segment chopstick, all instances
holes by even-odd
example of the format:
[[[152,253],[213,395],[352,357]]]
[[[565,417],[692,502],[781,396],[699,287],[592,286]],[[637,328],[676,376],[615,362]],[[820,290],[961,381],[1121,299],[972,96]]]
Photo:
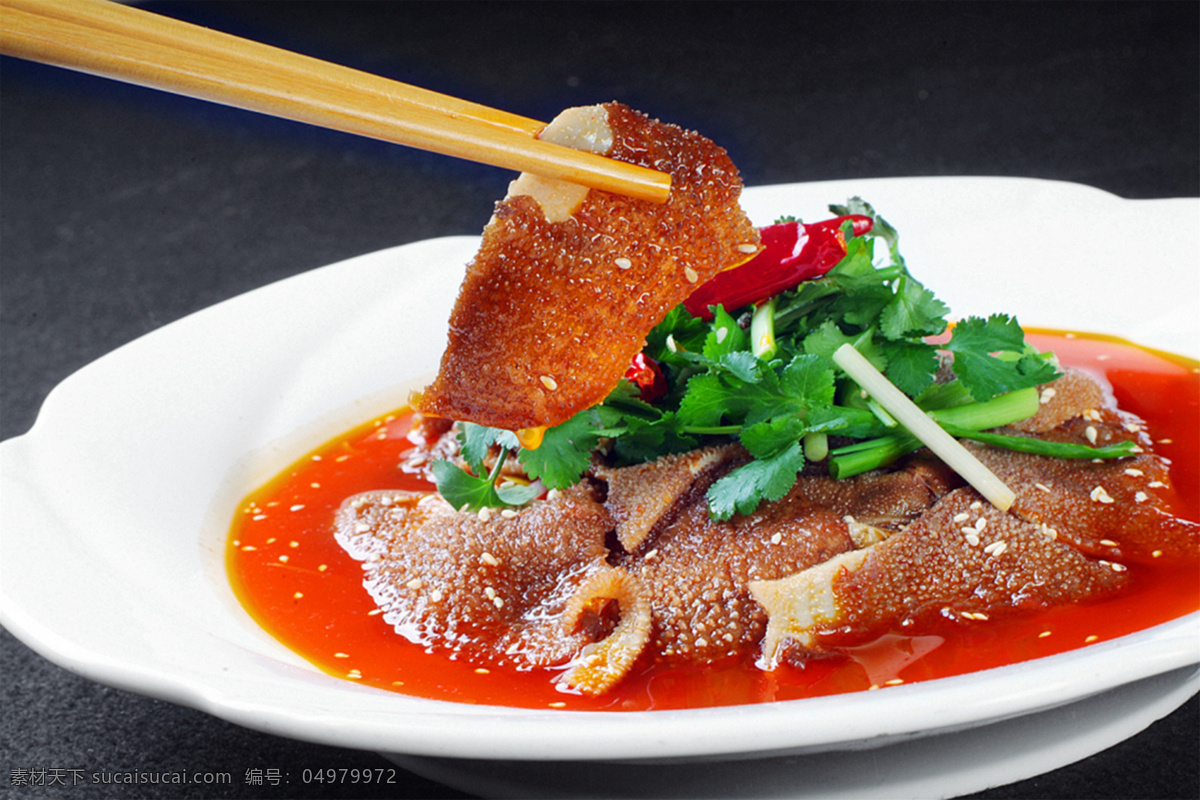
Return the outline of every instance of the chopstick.
[[[545,123],[374,75],[104,0],[0,0],[0,53],[350,133],[661,203],[669,197],[670,177],[660,172],[535,139]]]

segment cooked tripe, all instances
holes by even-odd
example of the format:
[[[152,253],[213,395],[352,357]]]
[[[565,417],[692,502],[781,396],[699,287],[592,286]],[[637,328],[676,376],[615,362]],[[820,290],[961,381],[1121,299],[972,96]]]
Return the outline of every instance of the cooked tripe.
[[[673,182],[669,201],[659,204],[527,175],[515,180],[484,231],[479,252],[470,263],[450,320],[448,341],[438,376],[413,403],[420,412],[511,430],[554,426],[604,399],[618,383],[652,327],[699,286],[720,271],[748,259],[758,250],[758,233],[739,206],[741,178],[725,151],[700,135],[652,119],[619,103],[567,110],[548,125],[541,138],[669,173]]]

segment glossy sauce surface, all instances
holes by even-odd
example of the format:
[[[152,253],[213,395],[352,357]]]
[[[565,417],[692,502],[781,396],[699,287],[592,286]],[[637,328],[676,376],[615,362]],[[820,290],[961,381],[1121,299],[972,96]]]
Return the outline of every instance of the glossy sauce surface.
[[[1041,657],[1121,636],[1183,615],[1200,608],[1200,562],[1196,559],[1129,562],[1130,591],[1100,602],[1054,609],[1034,615],[967,626],[954,624],[916,636],[887,635],[842,657],[764,672],[754,665],[754,655],[714,665],[679,668],[656,667],[647,658],[609,694],[593,699],[556,690],[553,670],[519,671],[456,660],[404,640],[383,621],[362,584],[362,566],[346,554],[333,538],[333,514],[344,499],[358,492],[379,489],[432,490],[430,484],[397,468],[412,443],[406,438],[412,415],[400,411],[347,432],[304,457],[242,502],[232,524],[227,547],[227,564],[232,586],[249,613],[277,639],[331,675],[411,695],[462,702],[583,710],[647,710],[739,704],[827,695],[937,678]],[[1200,517],[1200,367],[1192,360],[1148,351],[1116,339],[1081,334],[1031,333],[1028,338],[1038,348],[1056,351],[1062,364],[1083,368],[1108,381],[1121,408],[1146,420],[1158,454],[1170,459],[1175,490],[1174,513],[1193,521]]]

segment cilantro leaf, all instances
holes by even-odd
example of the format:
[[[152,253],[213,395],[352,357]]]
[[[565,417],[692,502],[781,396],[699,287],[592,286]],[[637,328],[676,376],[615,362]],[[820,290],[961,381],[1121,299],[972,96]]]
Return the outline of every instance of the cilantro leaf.
[[[462,457],[476,473],[483,473],[483,465],[492,445],[496,444],[506,449],[515,450],[520,446],[517,437],[510,431],[488,427],[463,421],[459,426],[458,438]]]
[[[522,505],[534,499],[542,491],[538,486],[517,484],[498,488],[495,482],[500,473],[507,454],[505,449],[490,474],[477,476],[469,473],[449,460],[440,460],[433,462],[432,469],[439,492],[448,503],[457,510],[477,511],[483,508],[510,505]]]
[[[799,472],[804,466],[803,446],[798,440],[774,455],[764,458],[759,458],[740,466],[713,483],[707,493],[710,516],[718,521],[730,519],[735,513],[746,514],[753,512],[763,500],[774,501],[783,497],[794,486]]]
[[[565,422],[546,430],[541,445],[535,449],[521,449],[518,458],[529,477],[541,480],[546,487],[559,489],[566,488],[578,482],[591,463],[592,452],[603,437],[616,436],[623,432],[623,427],[609,427],[621,425],[622,415],[617,410],[601,405],[581,411]]]
[[[1023,331],[1015,318],[1005,314],[994,314],[986,318],[972,317],[958,323],[946,348],[954,355],[953,370],[976,401],[983,401],[997,395],[1053,381],[1060,375],[1054,365],[1026,349]]]

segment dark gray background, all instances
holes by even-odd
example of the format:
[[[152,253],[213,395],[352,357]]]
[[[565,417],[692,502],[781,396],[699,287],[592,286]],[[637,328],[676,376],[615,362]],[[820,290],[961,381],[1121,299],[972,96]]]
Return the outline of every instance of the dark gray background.
[[[1200,195],[1200,4],[1180,3],[568,3],[209,3],[148,3],[153,10],[544,120],[565,106],[615,100],[704,133],[728,148],[748,184],[915,175],[1008,175],[1078,181],[1130,198]],[[353,255],[438,235],[478,234],[512,175],[497,170],[4,58],[0,76],[0,437],[26,432],[49,389],[87,362],[172,320],[258,286]],[[90,683],[45,662],[5,632],[0,632],[0,794],[8,792],[11,769],[225,770],[236,777],[227,790],[123,791],[120,796],[324,797],[381,795],[296,782],[301,769],[386,766],[377,755],[297,743],[239,728],[206,715]],[[1049,775],[988,791],[983,797],[1200,797],[1197,701],[1122,745]],[[287,788],[252,787],[241,780],[253,768],[276,768],[294,777]],[[457,792],[409,776],[391,792],[416,797],[457,797]],[[82,785],[56,793],[74,799],[113,793]],[[12,797],[55,797],[52,790],[10,787]],[[1130,269],[1154,269],[1152,242],[1145,262]]]

